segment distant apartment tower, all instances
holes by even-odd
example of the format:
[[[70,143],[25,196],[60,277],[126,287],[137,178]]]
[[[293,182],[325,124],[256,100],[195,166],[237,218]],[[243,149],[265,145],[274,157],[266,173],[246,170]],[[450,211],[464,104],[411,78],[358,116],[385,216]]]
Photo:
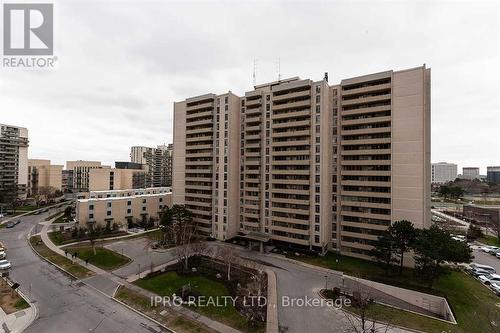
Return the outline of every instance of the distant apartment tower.
[[[463,171],[461,177],[461,178],[466,179],[472,180],[475,179],[479,179],[480,177],[480,168],[478,167],[463,167]]]
[[[430,224],[430,70],[424,66],[402,71],[389,71],[343,80],[337,85],[329,85],[327,75],[322,81],[302,80],[297,77],[256,86],[241,98],[230,92],[222,95],[206,94],[174,103],[173,203],[184,204],[191,210],[203,233],[222,240],[240,236],[262,241],[270,241],[321,251],[335,249],[349,255],[367,257],[377,238],[394,220],[409,219],[420,229]]]
[[[72,187],[73,191],[80,192],[85,192],[89,191],[89,171],[92,169],[110,168],[110,166],[104,166],[98,161],[89,161],[79,160],[75,161],[66,161],[66,170],[72,170]]]
[[[432,175],[431,179],[432,183],[437,184],[443,184],[448,182],[453,181],[457,178],[457,165],[452,163],[442,162],[437,163],[432,163]]]
[[[50,188],[58,191],[62,191],[62,177],[63,165],[53,165],[50,160],[40,159],[28,159],[28,195],[33,195],[38,193],[39,189],[44,188]]]
[[[146,171],[141,169],[123,169],[101,168],[99,169],[91,169],[89,172],[89,191],[121,190],[132,189],[145,188],[147,182]]]
[[[134,163],[144,165],[148,173],[149,181],[149,186],[156,187],[171,186],[172,178],[172,156],[173,144],[167,145],[159,145],[155,148],[140,146],[135,146],[131,148],[131,162]]]
[[[65,193],[72,193],[73,191],[73,170],[62,170],[62,191]]]
[[[500,166],[488,166],[487,169],[487,182],[492,183],[500,184]]]
[[[26,128],[13,126],[4,124],[0,124],[0,191],[8,196],[11,195],[16,196],[22,199],[26,198],[28,183],[28,131]]]

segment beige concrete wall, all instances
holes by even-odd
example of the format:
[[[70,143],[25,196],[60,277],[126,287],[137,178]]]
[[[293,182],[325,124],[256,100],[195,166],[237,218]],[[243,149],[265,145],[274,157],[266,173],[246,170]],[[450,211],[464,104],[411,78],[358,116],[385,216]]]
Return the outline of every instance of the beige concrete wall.
[[[421,67],[393,73],[392,100],[392,113],[391,118],[392,136],[391,140],[392,154],[391,168],[392,172],[392,221],[405,219],[414,223],[416,227],[422,228],[428,224],[429,215],[428,214],[430,194],[430,107],[427,85],[429,70]]]
[[[135,174],[140,173],[146,173],[146,170],[124,169],[89,169],[89,191],[121,190],[130,189],[134,188],[133,178]],[[113,188],[111,189],[110,177],[113,171]]]
[[[173,155],[172,188],[173,194],[172,198],[173,204],[185,204],[185,160],[186,150],[185,152],[186,144],[186,101],[174,103],[174,107],[173,150]]]
[[[90,223],[95,223],[104,227],[109,219],[111,224],[116,223],[121,226],[126,227],[128,217],[135,221],[142,218],[142,214],[146,213],[148,218],[151,217],[155,219],[159,219],[159,214],[166,206],[170,207],[172,204],[172,193],[171,193],[154,194],[126,197],[78,200],[76,211],[77,220],[80,227],[87,228]],[[110,210],[110,215],[107,214]]]
[[[229,93],[229,102],[228,136],[228,194],[227,198],[228,202],[228,220],[225,240],[236,236],[239,230],[240,204],[239,205],[240,175],[240,132],[241,117],[240,108],[240,98],[232,93]]]
[[[30,181],[28,185],[28,189],[30,193],[33,191],[33,185],[37,188],[46,187],[51,187],[57,190],[62,190],[62,175],[63,165],[51,165],[51,160],[39,159],[28,159],[28,167],[31,172],[29,176]],[[33,184],[33,178],[34,168],[38,173],[38,184]]]

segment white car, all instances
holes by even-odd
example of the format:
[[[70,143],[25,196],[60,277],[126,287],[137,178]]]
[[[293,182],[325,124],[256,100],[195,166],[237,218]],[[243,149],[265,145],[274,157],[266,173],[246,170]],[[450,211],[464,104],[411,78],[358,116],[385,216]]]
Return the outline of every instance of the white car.
[[[493,283],[500,284],[500,275],[496,274],[491,274],[489,275],[483,275],[479,276],[479,280],[483,283],[487,285],[489,285]]]
[[[499,249],[500,249],[500,248],[493,246],[483,246],[485,247],[481,247],[481,249],[482,251],[487,253],[491,253]]]
[[[492,283],[490,286],[490,287],[493,291],[495,294],[500,296],[500,285],[495,283]]]
[[[476,263],[472,263],[468,265],[468,269],[469,271],[473,270],[478,269],[484,270],[489,272],[489,274],[497,273],[496,272],[496,270],[491,266]]]
[[[7,260],[0,260],[0,270],[5,270],[11,268],[11,263]]]
[[[2,250],[0,250],[0,259],[5,259],[6,257],[6,252]]]

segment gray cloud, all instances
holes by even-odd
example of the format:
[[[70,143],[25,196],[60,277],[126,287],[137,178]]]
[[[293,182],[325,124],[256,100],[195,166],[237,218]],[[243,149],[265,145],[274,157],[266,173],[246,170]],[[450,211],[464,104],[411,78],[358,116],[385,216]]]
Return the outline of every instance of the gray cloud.
[[[451,2],[447,1],[271,1],[181,1],[149,1],[133,2],[117,0],[104,2],[67,0],[56,2],[56,49],[59,59],[56,71],[0,71],[0,121],[28,127],[30,131],[30,153],[31,157],[50,158],[59,163],[72,159],[100,159],[109,164],[116,160],[127,160],[131,145],[157,145],[172,140],[172,106],[174,101],[206,92],[222,93],[231,90],[238,95],[252,89],[253,60],[257,59],[257,83],[277,79],[276,61],[279,57],[282,77],[298,75],[305,78],[321,79],[325,70],[329,73],[332,84],[344,78],[390,69],[399,69],[427,64],[432,70],[432,161],[445,160],[468,166],[482,166],[500,163],[499,111],[500,107],[500,5],[494,1]]]

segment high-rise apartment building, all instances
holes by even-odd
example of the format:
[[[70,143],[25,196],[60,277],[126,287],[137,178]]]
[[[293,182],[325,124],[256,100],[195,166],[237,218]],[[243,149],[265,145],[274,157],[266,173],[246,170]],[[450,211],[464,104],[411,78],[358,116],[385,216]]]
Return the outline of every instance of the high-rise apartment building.
[[[500,184],[500,166],[488,166],[487,169],[487,182],[492,183]]]
[[[2,192],[2,197],[6,198],[10,196],[16,196],[22,199],[26,198],[28,183],[28,131],[26,128],[13,126],[4,124],[0,124],[0,192]]]
[[[79,160],[75,161],[66,161],[66,170],[71,170],[72,182],[72,190],[78,192],[85,192],[89,191],[89,171],[92,169],[110,168],[110,166],[106,166],[102,165],[100,161],[88,161]]]
[[[140,146],[132,146],[130,155],[132,163],[143,165],[148,173],[149,182],[148,186],[154,187],[171,186],[172,180],[172,158],[173,144],[167,145],[159,145],[155,148]]]
[[[389,71],[343,80],[338,85],[329,85],[327,75],[322,81],[302,80],[297,77],[256,86],[242,97],[229,93],[221,95],[207,94],[174,103],[173,204],[184,204],[191,210],[203,233],[224,240],[238,235],[322,251],[333,249],[355,256],[366,257],[377,238],[394,220],[409,219],[420,229],[430,224],[430,70],[423,66],[401,71]]]
[[[461,177],[463,179],[467,179],[471,180],[476,179],[480,179],[480,168],[478,167],[463,167],[463,171]]]
[[[32,195],[37,193],[39,189],[44,188],[50,188],[54,190],[61,191],[62,189],[62,177],[63,165],[53,165],[50,160],[40,159],[28,159],[28,194]]]
[[[457,178],[457,165],[452,163],[442,162],[437,163],[432,163],[431,182],[435,184],[443,184],[448,182],[453,181]]]

